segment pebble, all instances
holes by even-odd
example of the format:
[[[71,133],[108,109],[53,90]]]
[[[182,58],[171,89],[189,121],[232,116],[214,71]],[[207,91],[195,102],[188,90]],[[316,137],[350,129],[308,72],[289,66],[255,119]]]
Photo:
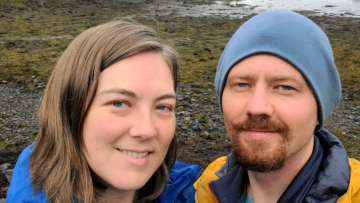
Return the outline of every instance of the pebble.
[[[9,170],[5,170],[4,173],[5,176],[8,182],[10,183],[12,178],[13,169],[7,169]]]

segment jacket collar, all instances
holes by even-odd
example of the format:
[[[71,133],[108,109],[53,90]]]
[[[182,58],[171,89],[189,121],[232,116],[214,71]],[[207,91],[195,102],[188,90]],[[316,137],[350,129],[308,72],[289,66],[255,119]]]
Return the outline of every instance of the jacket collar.
[[[327,131],[323,129],[315,134],[314,141],[314,147],[313,152],[308,161],[300,171],[280,198],[278,202],[301,202],[305,200],[308,202],[320,202],[332,200],[334,201],[347,191],[350,176],[349,165],[346,151],[339,139]],[[219,203],[235,202],[242,203],[246,195],[245,189],[248,179],[247,170],[239,165],[230,154],[227,158],[227,163],[215,174],[219,176],[219,179],[211,182],[209,185],[213,192]]]

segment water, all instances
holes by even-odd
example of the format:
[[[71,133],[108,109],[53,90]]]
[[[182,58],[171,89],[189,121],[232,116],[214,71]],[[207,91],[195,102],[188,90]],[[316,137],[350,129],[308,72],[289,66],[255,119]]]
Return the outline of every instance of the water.
[[[360,17],[360,0],[243,0],[239,1],[216,1],[216,4],[222,5],[235,6],[243,5],[256,6],[254,10],[261,12],[271,10],[282,8],[298,11],[315,11],[314,15],[324,15],[335,16]]]
[[[221,1],[213,1],[209,4],[205,5],[189,5],[182,2],[173,4],[158,5],[147,8],[149,12],[155,15],[161,15],[174,14],[178,16],[189,16],[196,17],[207,16],[218,17],[241,18],[248,15],[260,13],[271,10],[283,8],[295,11],[310,11],[312,16],[313,15],[339,16],[360,18],[360,0],[239,0],[235,1],[227,0]]]

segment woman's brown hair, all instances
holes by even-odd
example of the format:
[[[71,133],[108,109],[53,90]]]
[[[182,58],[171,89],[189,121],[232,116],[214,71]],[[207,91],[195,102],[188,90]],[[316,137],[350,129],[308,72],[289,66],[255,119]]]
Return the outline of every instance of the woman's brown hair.
[[[30,172],[35,190],[40,189],[46,193],[49,202],[71,202],[71,198],[77,197],[86,203],[99,202],[102,189],[93,179],[91,170],[88,166],[84,153],[85,149],[82,134],[84,121],[90,106],[95,96],[100,72],[120,60],[139,53],[153,51],[161,54],[171,70],[175,87],[176,89],[177,71],[180,65],[177,53],[163,42],[154,30],[145,26],[129,22],[115,21],[98,26],[85,31],[73,40],[58,61],[48,82],[39,111],[40,128],[30,158]],[[164,161],[150,179],[136,194],[136,202],[141,202],[156,199],[162,192],[167,181],[168,174],[176,158],[176,137],[174,136]]]

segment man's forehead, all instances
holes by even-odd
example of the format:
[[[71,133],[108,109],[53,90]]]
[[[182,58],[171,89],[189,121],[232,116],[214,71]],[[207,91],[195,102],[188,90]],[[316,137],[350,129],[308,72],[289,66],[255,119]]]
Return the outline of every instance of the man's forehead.
[[[257,77],[260,73],[267,74],[268,79],[283,80],[290,80],[297,79],[301,78],[305,80],[303,75],[298,69],[288,62],[280,57],[274,55],[268,54],[257,54],[248,57],[235,64],[229,71],[228,77],[234,76],[244,78],[253,78]]]

